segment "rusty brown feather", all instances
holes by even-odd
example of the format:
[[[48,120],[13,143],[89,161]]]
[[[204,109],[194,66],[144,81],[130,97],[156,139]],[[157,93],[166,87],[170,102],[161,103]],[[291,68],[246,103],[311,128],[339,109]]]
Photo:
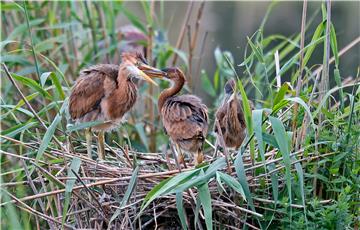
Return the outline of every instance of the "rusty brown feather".
[[[164,128],[166,132],[174,143],[179,145],[181,149],[196,154],[201,154],[203,145],[208,129],[208,113],[206,105],[202,103],[201,99],[193,95],[185,95],[175,96],[182,88],[185,82],[185,77],[181,70],[177,68],[168,68],[162,71],[167,72],[167,78],[171,80],[174,83],[172,87],[165,90],[161,93],[158,102],[158,107],[162,120]],[[194,159],[199,163],[203,160],[198,155],[199,159]]]
[[[165,75],[166,73],[147,65],[145,60],[141,54],[137,53],[123,53],[120,66],[108,64],[95,65],[82,71],[72,90],[69,101],[69,111],[72,119],[81,122],[101,121],[104,122],[91,128],[99,133],[98,137],[99,141],[98,155],[100,159],[104,159],[104,131],[108,131],[118,126],[126,112],[128,112],[135,104],[137,96],[137,87],[133,81],[133,77],[141,78],[154,84],[157,84],[149,77],[153,77]],[[87,128],[86,136],[87,140],[88,155],[91,159],[91,134]]]
[[[219,123],[226,147],[232,148],[236,148],[236,149],[240,147],[246,135],[246,126],[243,112],[242,108],[241,101],[234,92],[235,86],[235,81],[232,79],[226,83],[224,88],[225,92],[225,97],[223,102],[216,112],[215,116]],[[219,135],[218,129],[215,124],[215,132]]]
[[[121,120],[126,112],[130,110],[136,102],[137,94],[137,88],[132,79],[127,76],[124,76],[117,65],[105,64],[96,65],[81,71],[80,76],[75,85],[70,96],[69,109],[71,118],[80,122],[99,121],[106,121],[106,123],[94,127],[94,130],[108,130],[115,127]]]

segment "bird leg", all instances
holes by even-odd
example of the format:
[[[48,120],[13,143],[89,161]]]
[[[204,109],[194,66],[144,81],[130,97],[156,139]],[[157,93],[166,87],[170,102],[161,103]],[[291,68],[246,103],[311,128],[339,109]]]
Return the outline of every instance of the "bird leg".
[[[105,146],[104,148],[105,142],[104,131],[99,131],[98,136],[98,157],[100,160],[104,160],[105,158]]]
[[[194,164],[195,166],[202,163],[204,159],[204,156],[202,151],[201,149],[197,151],[194,155]]]
[[[90,128],[86,128],[85,131],[86,142],[87,148],[87,154],[90,159],[92,159],[92,135],[91,130]]]
[[[184,156],[181,150],[179,145],[177,144],[176,143],[177,153],[178,151],[177,159],[180,164],[183,163],[185,168],[187,168],[187,166],[185,162]]]
[[[174,147],[174,144],[172,143],[170,143],[171,148],[173,155],[175,163],[179,171],[180,173],[181,171],[181,167],[179,163],[176,151]]]
[[[217,153],[219,150],[219,142],[218,137],[216,137],[215,146],[215,150],[213,156],[213,158],[216,158],[217,157]]]

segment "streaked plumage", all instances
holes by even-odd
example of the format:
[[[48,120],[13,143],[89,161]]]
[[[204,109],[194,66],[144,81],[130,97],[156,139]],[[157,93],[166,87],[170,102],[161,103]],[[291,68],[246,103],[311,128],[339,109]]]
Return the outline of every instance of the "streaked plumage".
[[[182,149],[191,153],[195,154],[195,163],[199,163],[203,160],[202,149],[208,129],[208,113],[206,105],[201,102],[201,99],[193,95],[187,95],[175,96],[182,88],[185,82],[184,74],[177,68],[169,68],[164,70],[167,74],[166,78],[170,79],[174,83],[173,87],[167,89],[162,92],[159,98],[158,103],[159,112],[160,112],[164,128],[166,132],[174,143],[178,145]]]
[[[142,55],[138,53],[123,53],[120,66],[109,64],[104,64],[92,66],[82,71],[72,90],[69,101],[69,111],[72,119],[78,122],[103,121],[102,124],[92,127],[92,129],[99,132],[98,138],[103,142],[103,132],[108,131],[118,126],[124,116],[135,104],[137,96],[137,88],[133,78],[141,78],[155,84],[157,84],[149,77],[160,76],[167,74],[163,72],[147,65]],[[88,154],[91,158],[91,140],[88,140],[92,136],[87,133],[88,149]],[[99,146],[100,151],[99,156],[103,160],[104,154],[103,146]]]
[[[105,123],[92,128],[96,131],[102,130],[106,131],[117,126],[126,112],[130,110],[136,102],[137,94],[137,88],[131,77],[118,76],[119,74],[119,66],[110,64],[103,64],[99,65],[96,65],[81,71],[80,76],[76,83],[70,96],[69,107],[70,114],[73,119],[79,122],[102,121],[108,121]]]
[[[218,109],[215,116],[219,123],[226,147],[232,148],[236,148],[236,149],[240,147],[246,135],[246,125],[242,108],[241,100],[238,97],[238,95],[234,94],[235,85],[235,81],[232,79],[226,83],[224,88],[225,92],[225,96],[224,100],[222,104]],[[215,126],[215,132],[219,133],[216,124]]]

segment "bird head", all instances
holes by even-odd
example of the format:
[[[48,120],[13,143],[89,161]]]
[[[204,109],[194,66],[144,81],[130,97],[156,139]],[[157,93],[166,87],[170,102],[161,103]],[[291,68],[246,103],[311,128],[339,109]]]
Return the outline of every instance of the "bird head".
[[[236,83],[234,79],[229,79],[226,83],[224,87],[225,93],[229,95],[233,94],[234,91],[236,86]]]
[[[153,79],[152,81],[152,77],[160,77],[160,78],[166,75],[166,73],[165,72],[153,67],[149,66],[146,61],[142,54],[138,53],[123,53],[122,56],[122,61],[121,65],[125,66],[129,73],[138,78],[143,79],[155,85],[157,85],[157,84]]]
[[[183,79],[185,82],[185,78],[183,72],[179,69],[181,68],[173,67],[168,67],[170,68],[165,68],[161,70],[167,74],[162,76],[166,78],[168,78],[166,79],[172,80],[180,78],[184,78]]]

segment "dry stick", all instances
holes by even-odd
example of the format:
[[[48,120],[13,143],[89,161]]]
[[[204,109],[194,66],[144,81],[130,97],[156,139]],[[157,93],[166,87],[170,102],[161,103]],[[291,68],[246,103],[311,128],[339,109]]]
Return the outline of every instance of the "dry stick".
[[[18,207],[23,209],[23,210],[27,211],[32,214],[34,214],[46,220],[49,220],[57,223],[61,225],[62,224],[61,221],[59,221],[38,211],[32,208],[26,204],[20,199],[19,199],[7,191],[3,189],[2,190],[4,191],[11,197],[14,199],[12,203],[18,203],[22,205],[24,207],[18,206]],[[71,229],[73,229],[75,228],[71,226],[64,223],[64,227],[65,226]]]
[[[312,99],[313,101],[313,96],[315,93],[315,89],[317,88],[317,84],[319,79],[320,74],[323,68],[323,65],[322,65],[314,71],[312,75],[315,76],[317,76],[315,81],[313,90],[308,104],[311,104]],[[356,38],[343,48],[341,49],[339,53],[339,57],[340,57],[360,42],[360,36]],[[300,144],[304,139],[305,137],[305,132],[309,121],[307,113],[305,113],[304,120],[301,130]],[[335,60],[335,56],[334,56],[329,60],[329,64],[333,63]]]
[[[47,192],[47,188],[45,184],[44,178],[40,176],[39,175],[39,179],[41,184],[44,191],[45,192]],[[53,216],[55,216],[55,212],[54,207],[53,205],[49,205],[50,207],[51,216],[55,217]],[[52,202],[53,199],[55,203],[56,201],[56,200],[52,198],[54,197],[46,197],[46,198],[48,202],[48,204],[51,204]],[[37,172],[38,174],[40,173],[38,172]]]
[[[116,142],[114,141],[112,142],[116,145],[118,146],[116,147],[119,147],[123,153],[125,157],[125,158],[132,168],[134,168],[133,162],[131,160],[128,154],[128,150],[126,147],[126,150]],[[126,146],[127,148],[127,145]]]
[[[192,89],[192,80],[191,82],[192,74],[192,56],[193,56],[191,44],[191,27],[188,23],[187,27],[187,31],[188,45],[188,50],[189,54],[188,59],[188,68],[187,72],[188,80],[187,78],[188,82],[189,88]]]
[[[149,148],[150,152],[155,152],[156,150],[156,132],[154,124],[155,122],[155,114],[153,102],[152,98],[154,95],[154,88],[152,84],[151,85],[150,83],[148,92],[149,96],[147,101],[148,103],[150,126],[150,141]],[[148,42],[147,53],[148,57],[147,58],[150,65],[153,65],[152,55],[153,37],[153,29],[151,24],[148,28]],[[153,0],[152,5],[154,2]]]
[[[254,197],[253,199],[261,202],[275,204],[275,203],[279,204],[280,203],[273,200],[271,200],[260,198],[258,198]],[[290,206],[296,208],[302,209],[305,207],[302,205],[294,204],[290,204]],[[319,203],[324,204],[333,202],[333,200],[321,200],[323,201],[319,201]]]
[[[319,86],[320,92],[319,99],[322,100],[327,92],[329,87],[329,74],[330,60],[329,62],[330,56],[330,36],[331,14],[331,5],[330,0],[326,0],[326,5],[327,5],[326,9],[327,13],[326,19],[326,34],[324,47],[325,55],[323,63],[323,67],[320,84]],[[313,196],[316,196],[317,188],[317,177],[314,177],[313,184]],[[324,118],[323,114],[320,114],[319,119],[319,126],[320,126]],[[315,164],[314,169],[314,175],[316,175],[318,170],[318,168],[317,164]],[[315,134],[316,137],[319,137],[320,133],[320,127],[319,127]],[[328,106],[327,102],[326,104],[326,108]]]
[[[227,150],[223,136],[223,135],[218,119],[216,119],[215,122],[218,130],[218,134],[221,134],[219,135],[218,135],[221,147],[222,146],[224,150],[225,159],[226,159],[228,173],[231,174],[232,172],[230,163],[229,158],[228,150]]]
[[[45,124],[32,107],[20,89],[17,84],[12,77],[7,67],[3,62],[2,65],[4,69],[7,76],[11,82],[15,87],[23,100],[31,112],[34,116],[47,131],[47,127]],[[59,146],[61,148],[65,151],[67,152],[67,151],[62,145],[58,139],[54,136],[52,137]]]
[[[356,45],[360,42],[360,36],[359,36],[356,38],[343,48],[340,50],[338,54],[339,56],[340,57]],[[313,72],[313,76],[317,75],[317,74],[323,70],[324,66],[323,65],[319,65],[321,66],[319,67]],[[329,64],[333,63],[335,60],[335,56],[334,56],[329,60]]]
[[[94,2],[94,5],[99,17],[98,16],[100,27],[101,25],[102,34],[104,38],[105,47],[108,51],[110,45],[109,44],[108,35],[107,37],[107,32],[105,24],[104,12],[101,9],[98,2]],[[106,52],[106,59],[107,63],[110,63],[110,59],[109,52]]]
[[[24,169],[27,179],[29,182],[31,188],[34,194],[38,194],[38,191],[31,178],[29,174],[29,172],[26,165],[24,160],[22,160],[20,161]],[[43,202],[41,199],[36,199],[37,203],[38,202],[41,209],[44,214],[47,215],[47,214],[44,203]],[[49,220],[48,223],[50,227],[50,229],[55,229],[53,225]]]
[[[203,38],[202,43],[201,50],[200,52],[198,64],[196,74],[195,76],[199,76],[200,72],[201,64],[204,51],[205,46],[208,33],[208,31],[206,31]]]
[[[260,218],[263,218],[263,215],[258,213],[241,207],[234,204],[230,204],[220,201],[213,200],[212,202],[213,204],[218,206],[229,207],[234,208],[239,210],[250,214]]]
[[[331,152],[333,153],[329,153],[316,156],[312,157],[304,158],[291,162],[291,165],[305,161],[309,161],[319,159],[319,158],[328,156],[336,154],[335,152]],[[281,166],[273,170],[268,172],[268,174],[272,174],[281,170],[285,168],[285,166]],[[267,175],[265,174],[261,174],[255,177],[254,176],[254,180],[256,178],[262,177]]]
[[[205,5],[205,1],[202,1],[199,8],[195,25],[194,35],[191,40],[190,36],[189,39],[189,85],[192,90],[192,73],[193,75],[192,68],[192,60],[193,56],[197,41],[198,34],[199,32],[200,22],[203,12],[204,7]]]
[[[302,75],[304,67],[303,65],[304,53],[304,47],[305,35],[306,25],[307,5],[307,0],[304,0],[303,3],[302,20],[301,25],[301,29],[300,50],[300,62],[299,73],[297,81],[296,90],[296,97],[299,97],[301,88],[302,86]],[[299,140],[296,138],[298,134],[299,135],[296,131],[297,122],[298,108],[298,103],[295,103],[294,108],[294,113],[292,126],[293,134],[293,140]],[[295,150],[297,150],[299,146],[298,147],[299,142],[295,141]]]
[[[91,190],[87,187],[86,186],[86,185],[79,176],[72,168],[71,170],[83,186],[88,192],[91,196],[94,199],[101,210],[103,212],[101,212],[98,210],[97,210],[107,223],[108,223],[108,221],[105,216],[105,211],[102,206],[99,202],[98,200]]]
[[[14,154],[7,152],[6,152],[2,150],[0,150],[0,153],[14,157],[25,160],[29,160],[30,161],[34,159],[26,157],[19,155]],[[45,164],[46,164],[46,162],[40,161],[38,162]]]
[[[200,22],[203,12],[204,7],[205,5],[205,1],[202,1],[198,11],[195,27],[195,31],[194,36],[191,43],[191,49],[194,50],[196,45],[198,35],[199,31]]]
[[[176,49],[180,49],[182,45],[186,29],[187,26],[189,21],[193,6],[194,1],[190,1],[187,9],[185,18],[182,26],[181,31],[179,36],[175,47]],[[172,66],[175,66],[177,61],[178,56],[176,52],[175,51],[174,57],[172,62]]]
[[[52,191],[29,196],[22,198],[18,199],[21,201],[25,201],[32,200],[37,198],[44,197],[52,195],[54,195],[65,192],[65,189],[61,189],[53,191]],[[104,180],[92,183],[86,184],[86,187],[93,187],[95,186],[107,184],[131,179],[131,176],[125,176],[127,177],[111,178],[113,179]],[[160,172],[156,173],[152,173],[140,175],[139,174],[138,178],[148,178],[161,176],[168,175],[172,175],[178,173],[178,170],[173,170],[172,171]],[[0,207],[9,203],[17,203],[15,202],[17,201],[13,200],[12,201],[6,202],[0,204]],[[72,191],[75,191],[83,188],[83,186],[75,186]],[[182,171],[189,171],[192,169],[185,169]]]

